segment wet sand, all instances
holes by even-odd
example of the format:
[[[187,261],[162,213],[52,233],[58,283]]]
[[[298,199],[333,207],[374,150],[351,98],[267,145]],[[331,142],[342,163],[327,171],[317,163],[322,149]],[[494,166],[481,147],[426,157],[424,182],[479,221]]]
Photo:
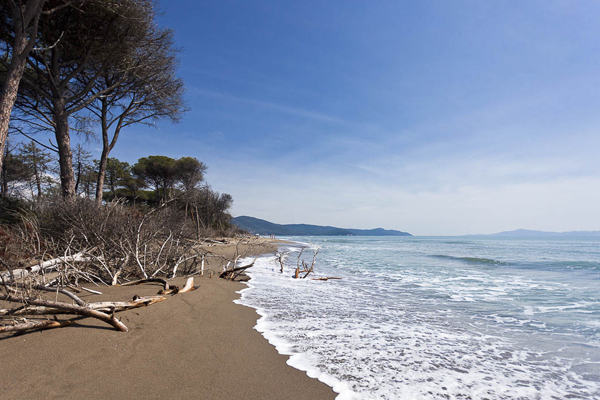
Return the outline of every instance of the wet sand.
[[[254,329],[258,316],[253,309],[232,303],[240,296],[236,292],[246,287],[243,283],[225,281],[216,277],[195,277],[197,290],[173,296],[161,303],[117,314],[130,329],[129,333],[122,333],[101,322],[87,318],[70,327],[34,332],[18,336],[0,337],[0,399],[274,399],[306,399],[315,400],[335,398],[335,394],[329,387],[286,364],[287,356],[282,356]],[[149,285],[100,288],[104,295],[81,294],[82,299],[90,302],[107,300],[118,301],[130,300],[134,295],[145,296],[156,295],[161,285]],[[233,251],[231,246],[221,246],[218,252]],[[184,279],[178,278],[173,282],[182,287]],[[212,268],[218,270],[216,263]]]

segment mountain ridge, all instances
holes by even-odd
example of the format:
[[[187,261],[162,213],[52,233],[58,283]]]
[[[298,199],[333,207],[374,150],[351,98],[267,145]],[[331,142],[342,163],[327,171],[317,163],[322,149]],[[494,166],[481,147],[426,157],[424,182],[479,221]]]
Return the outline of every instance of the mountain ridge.
[[[413,236],[409,233],[396,230],[387,230],[382,228],[378,228],[366,230],[362,229],[348,229],[329,226],[325,226],[305,224],[277,224],[264,220],[247,216],[240,216],[232,219],[231,222],[240,228],[256,234],[263,235],[294,236],[389,236]]]

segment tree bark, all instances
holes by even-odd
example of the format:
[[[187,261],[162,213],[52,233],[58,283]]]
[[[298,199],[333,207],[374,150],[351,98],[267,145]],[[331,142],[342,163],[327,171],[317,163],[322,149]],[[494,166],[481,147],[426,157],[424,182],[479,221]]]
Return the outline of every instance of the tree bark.
[[[68,201],[74,200],[76,196],[75,189],[75,184],[73,164],[73,156],[70,143],[69,124],[68,120],[69,116],[65,109],[63,99],[55,101],[54,107],[54,117],[56,125],[55,132],[59,156],[60,175],[61,185],[61,191],[64,199]]]
[[[1,180],[0,197],[4,198],[7,196],[8,192],[8,183],[7,179],[8,177],[7,168],[6,164],[2,164],[0,168]],[[0,158],[7,156],[8,151],[9,147],[7,145],[1,154]],[[6,141],[7,143],[8,141],[8,137]]]
[[[13,9],[13,14],[12,18],[15,32],[15,39],[13,44],[12,59],[7,71],[5,80],[0,93],[0,169],[1,171],[4,159],[4,151],[8,135],[10,116],[17,97],[19,85],[24,72],[27,60],[27,56],[33,47],[36,38],[39,19],[39,15],[46,0],[29,0],[26,5],[19,7],[15,4],[12,5]],[[31,28],[31,36],[29,39],[27,33]]]
[[[103,191],[104,183],[106,175],[106,170],[108,155],[108,150],[104,146],[103,148],[99,162],[98,175],[96,190],[95,198],[96,204],[101,204],[103,199]]]
[[[25,68],[26,57],[21,54],[24,49],[28,38],[24,37],[15,39],[16,43],[14,53],[14,57],[7,72],[7,77],[0,94],[0,169],[4,160],[4,151],[7,140],[9,127],[10,116],[17,96],[19,84]]]
[[[109,153],[111,149],[109,146],[108,135],[108,123],[107,119],[108,107],[106,99],[101,99],[101,120],[102,142],[103,146],[99,163],[98,177],[97,182],[96,191],[96,195],[95,199],[97,204],[102,204],[104,181],[105,181],[107,162]],[[114,194],[114,187],[113,192]]]

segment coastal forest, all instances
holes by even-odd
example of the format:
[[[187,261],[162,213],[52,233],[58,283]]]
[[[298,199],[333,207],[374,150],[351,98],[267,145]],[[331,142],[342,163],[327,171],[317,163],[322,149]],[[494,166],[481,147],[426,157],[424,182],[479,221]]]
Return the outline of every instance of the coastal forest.
[[[60,312],[96,317],[121,330],[127,330],[114,316],[115,311],[162,301],[155,299],[134,299],[130,303],[93,306],[76,297],[83,283],[95,286],[156,282],[164,286],[162,295],[192,290],[193,278],[180,290],[166,280],[178,276],[204,275],[212,253],[207,245],[238,235],[241,231],[230,223],[231,195],[213,190],[204,178],[208,167],[192,155],[175,159],[162,154],[141,157],[133,164],[111,157],[111,153],[132,126],[153,126],[163,121],[176,123],[187,110],[184,99],[184,82],[177,76],[178,54],[172,29],[158,25],[156,3],[150,0],[17,0],[0,2],[0,302],[17,303],[19,308],[0,310],[0,333],[61,326],[62,322],[43,320],[24,322],[16,316]],[[76,304],[44,300],[43,291],[59,293]],[[243,255],[237,246],[232,261]],[[95,157],[87,146],[101,149]]]

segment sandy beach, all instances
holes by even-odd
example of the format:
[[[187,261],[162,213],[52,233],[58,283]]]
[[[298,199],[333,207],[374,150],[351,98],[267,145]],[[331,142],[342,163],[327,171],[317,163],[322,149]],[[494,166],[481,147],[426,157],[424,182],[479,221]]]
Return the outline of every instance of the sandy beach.
[[[161,303],[120,313],[121,320],[131,329],[129,333],[122,333],[101,322],[87,318],[81,320],[74,326],[0,338],[0,349],[3,361],[0,365],[0,399],[268,399],[335,399],[335,394],[329,387],[286,364],[287,356],[282,356],[254,329],[258,316],[253,309],[232,303],[240,296],[236,292],[246,287],[243,283],[229,282],[215,277],[196,277],[197,290],[173,296]],[[155,295],[161,286],[152,284],[138,286],[101,288],[103,295],[82,294],[81,298],[90,302],[107,300],[118,301],[130,300],[134,295],[144,296]],[[233,252],[230,246],[221,246],[218,252]],[[175,284],[182,285],[184,279],[173,280]],[[217,264],[209,266],[218,271]]]

